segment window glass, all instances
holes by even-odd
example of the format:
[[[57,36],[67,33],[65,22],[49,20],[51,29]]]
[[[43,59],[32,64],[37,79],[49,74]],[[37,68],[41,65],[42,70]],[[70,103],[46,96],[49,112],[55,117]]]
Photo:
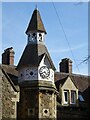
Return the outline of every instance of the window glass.
[[[65,99],[66,103],[68,100],[68,93],[66,92],[64,92]]]
[[[74,104],[76,103],[76,91],[71,91],[71,103]]]
[[[78,95],[78,97],[79,101],[84,102],[84,99],[82,95]]]
[[[69,93],[66,89],[64,92],[64,104],[68,104],[68,95]]]

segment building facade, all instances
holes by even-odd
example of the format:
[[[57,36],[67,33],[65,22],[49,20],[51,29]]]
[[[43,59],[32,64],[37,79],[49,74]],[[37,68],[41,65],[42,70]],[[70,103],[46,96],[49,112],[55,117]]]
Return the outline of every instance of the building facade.
[[[49,54],[47,49],[44,43],[45,39],[46,31],[43,24],[39,11],[36,9],[35,9],[32,15],[30,22],[26,31],[27,37],[28,38],[26,47],[22,55],[17,67],[18,73],[18,80],[20,88],[20,101],[18,105],[18,119],[26,119],[30,118],[37,119],[56,119],[57,116],[56,111],[56,93],[57,93],[54,81],[54,72],[55,68]]]
[[[6,65],[0,65],[0,120],[15,119],[17,118],[17,104],[19,101],[19,85],[18,87],[17,83],[13,82],[14,81],[12,80],[17,81],[17,72],[14,67],[13,65],[13,67]]]
[[[32,119],[36,120],[40,119],[44,120],[62,120],[67,119],[72,120],[72,118],[77,120],[78,119],[88,120],[89,116],[89,112],[90,104],[89,105],[90,100],[88,95],[90,86],[89,87],[88,81],[89,83],[89,78],[90,77],[81,75],[73,74],[72,71],[72,61],[68,58],[62,59],[62,60],[59,65],[60,71],[56,73],[56,70],[49,53],[45,45],[45,36],[47,33],[44,26],[38,9],[36,8],[33,12],[32,16],[27,29],[26,31],[27,37],[27,43],[22,55],[17,66],[14,66],[14,51],[12,47],[6,49],[2,55],[2,63],[0,66],[0,120],[14,120],[23,120]]]

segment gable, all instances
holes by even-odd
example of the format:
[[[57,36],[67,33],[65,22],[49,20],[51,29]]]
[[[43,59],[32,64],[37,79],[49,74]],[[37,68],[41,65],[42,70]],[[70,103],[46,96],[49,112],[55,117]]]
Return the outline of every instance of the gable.
[[[66,89],[75,90],[77,89],[76,85],[74,84],[70,77],[67,77],[67,78],[63,85],[62,84],[62,89]]]
[[[50,62],[47,56],[45,56],[44,62],[50,69],[52,67]]]
[[[0,66],[0,70],[3,72],[0,73],[0,77],[2,75],[2,79],[4,79],[4,81],[7,81],[9,85],[13,88],[14,91],[18,92],[19,90],[18,84],[17,86],[16,86],[13,81],[15,79],[11,79],[9,75],[9,73],[5,68],[5,66],[1,65],[3,66]],[[9,67],[10,66],[7,67],[8,69]],[[14,74],[15,75],[17,72]],[[2,73],[3,74],[1,74],[1,73]]]
[[[87,88],[88,90],[89,84],[88,83],[89,77],[84,75],[75,74],[71,74],[70,76],[73,82],[77,87],[80,92],[84,92]],[[64,79],[70,74],[67,73],[55,72],[55,82],[56,84],[58,80],[58,82],[61,81],[63,79]]]
[[[41,65],[39,66],[45,65],[49,68],[53,68],[52,67],[51,63],[47,55],[46,56],[45,52],[41,60],[39,65]]]

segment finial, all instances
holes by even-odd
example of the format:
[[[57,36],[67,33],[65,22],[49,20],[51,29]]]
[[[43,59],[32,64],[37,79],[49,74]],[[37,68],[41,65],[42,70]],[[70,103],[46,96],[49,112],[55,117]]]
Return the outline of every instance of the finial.
[[[37,6],[37,2],[36,1],[35,10],[38,10]]]

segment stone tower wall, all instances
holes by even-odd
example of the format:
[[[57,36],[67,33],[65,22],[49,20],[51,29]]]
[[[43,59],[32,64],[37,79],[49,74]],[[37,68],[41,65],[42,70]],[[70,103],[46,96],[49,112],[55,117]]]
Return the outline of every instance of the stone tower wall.
[[[49,119],[54,119],[52,120],[56,119],[56,96],[53,92],[49,91],[41,91],[43,92],[39,92],[39,118],[41,118],[46,119],[44,118]]]
[[[39,90],[39,89],[37,86],[36,88],[32,89],[34,88],[21,88],[20,101],[18,104],[18,120],[31,119],[32,119],[32,118],[36,120],[39,119],[41,120],[46,119],[46,120],[49,119],[54,119],[56,120],[56,94],[53,93],[55,92],[50,91],[50,93],[48,89],[48,91],[44,90]]]
[[[32,118],[36,119],[34,118],[38,118],[38,92],[35,90],[28,88],[21,88],[20,92],[21,90],[20,95],[20,102],[18,104],[18,120],[22,120]]]

